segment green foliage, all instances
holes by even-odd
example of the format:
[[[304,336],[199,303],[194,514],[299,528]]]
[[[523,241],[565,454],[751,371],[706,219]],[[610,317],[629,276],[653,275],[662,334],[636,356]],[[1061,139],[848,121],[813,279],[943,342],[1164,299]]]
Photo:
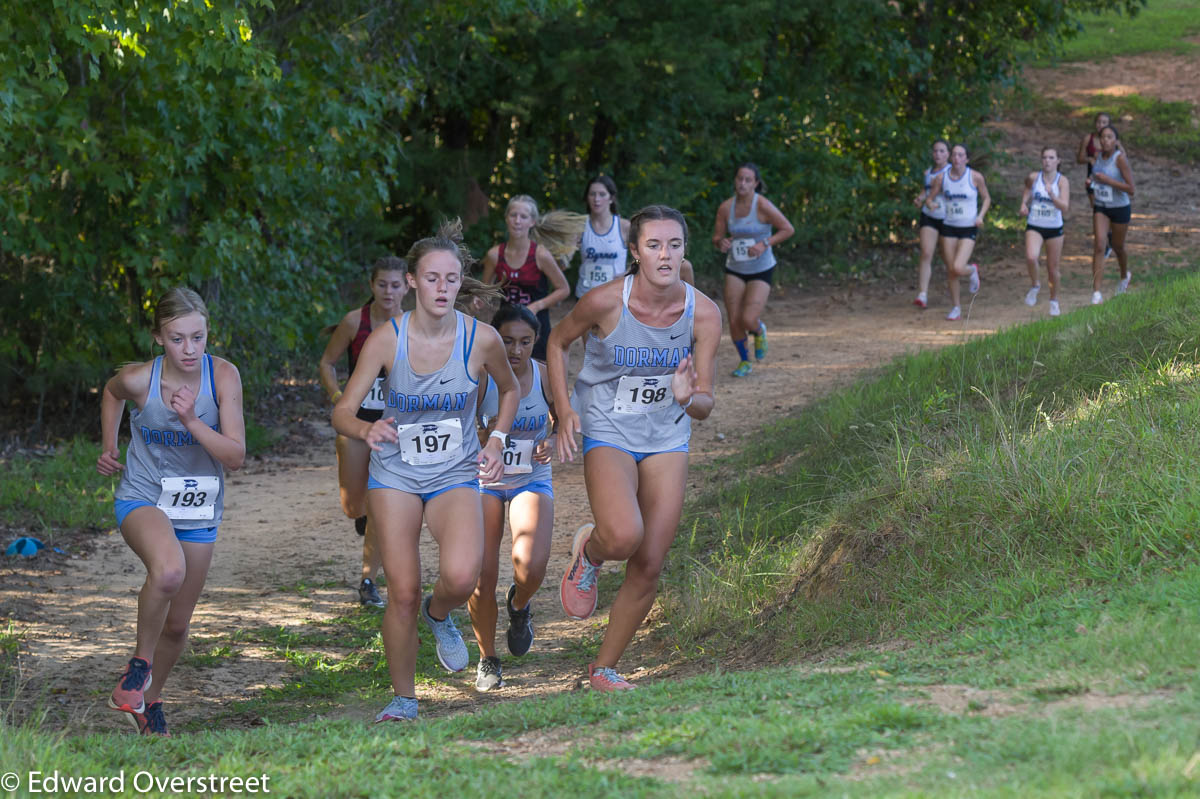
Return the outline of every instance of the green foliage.
[[[0,524],[27,529],[37,536],[52,535],[57,528],[112,527],[115,523],[112,514],[113,495],[118,478],[101,476],[96,470],[95,465],[100,453],[100,445],[78,436],[44,452],[17,451],[0,461]]]
[[[1179,53],[1195,52],[1197,45],[1187,40],[1200,32],[1200,4],[1193,0],[1156,0],[1147,4],[1131,19],[1117,12],[1082,14],[1077,34],[1064,43],[1058,54],[1059,58],[1066,61],[1101,61],[1115,56],[1164,51]]]

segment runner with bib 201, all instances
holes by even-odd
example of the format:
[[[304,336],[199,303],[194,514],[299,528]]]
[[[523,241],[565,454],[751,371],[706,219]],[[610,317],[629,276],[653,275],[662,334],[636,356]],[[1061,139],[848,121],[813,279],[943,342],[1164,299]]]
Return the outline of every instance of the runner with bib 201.
[[[361,348],[372,330],[401,313],[401,302],[407,292],[407,268],[404,260],[390,255],[375,262],[371,275],[370,284],[372,299],[362,306],[348,312],[334,329],[320,360],[318,378],[333,404],[343,395],[337,380],[336,364],[345,352],[348,356],[350,373],[354,371]],[[339,486],[342,510],[349,518],[354,519],[356,531],[363,536],[361,573],[358,594],[360,604],[375,607],[386,606],[375,583],[381,564],[366,511],[366,496],[370,450],[363,441],[338,434],[336,441]],[[384,386],[387,374],[380,372],[357,412],[357,418],[372,422],[382,417],[386,399]]]
[[[1059,276],[1059,263],[1063,247],[1064,216],[1069,209],[1070,197],[1069,180],[1059,172],[1059,159],[1055,147],[1044,147],[1041,154],[1042,169],[1027,176],[1019,213],[1026,218],[1025,240],[1026,260],[1031,285],[1025,296],[1026,305],[1035,306],[1040,289],[1038,278],[1038,259],[1043,246],[1046,252],[1047,272],[1050,288],[1049,316],[1057,316],[1061,313],[1058,298]]]
[[[978,264],[968,262],[974,249],[976,237],[991,203],[990,195],[983,174],[968,167],[968,154],[965,145],[955,143],[950,152],[950,168],[934,177],[924,206],[931,211],[941,202],[945,209],[945,218],[942,227],[942,235],[947,241],[947,249],[950,259],[947,263],[949,288],[953,307],[946,318],[950,321],[960,320],[962,316],[959,279],[965,277],[969,279],[969,290],[972,295],[979,291],[980,281]]]
[[[776,262],[773,247],[794,235],[794,227],[772,202],[761,194],[765,189],[758,167],[752,163],[744,163],[736,169],[734,179],[735,195],[721,204],[717,211],[712,240],[715,247],[726,254],[724,294],[731,338],[739,356],[739,364],[732,374],[736,377],[745,377],[752,371],[747,344],[748,333],[754,336],[754,354],[757,361],[763,360],[767,353],[766,326],[760,318],[769,294]]]
[[[575,459],[575,432],[583,432],[584,478],[595,523],[583,526],[575,533],[569,566],[560,583],[560,599],[567,617],[584,620],[596,610],[598,570],[605,560],[627,560],[624,579],[611,608],[603,642],[587,671],[591,688],[602,691],[625,690],[634,687],[616,671],[617,663],[654,602],[658,578],[679,522],[686,483],[691,419],[704,419],[713,411],[713,365],[721,333],[720,313],[715,303],[679,278],[687,239],[687,226],[682,214],[666,206],[652,205],[633,215],[630,231],[631,275],[589,291],[554,329],[550,337],[548,366],[555,408],[559,410],[558,454],[563,461]],[[584,362],[576,381],[574,397],[568,400],[565,356],[572,342],[586,336]]]
[[[375,329],[364,344],[356,366],[333,413],[333,425],[340,434],[364,440],[371,451],[367,503],[369,522],[375,531],[390,595],[382,619],[382,634],[394,697],[376,717],[377,722],[416,719],[415,675],[418,615],[432,631],[438,660],[451,673],[468,666],[468,650],[449,613],[469,599],[479,579],[483,548],[483,523],[477,480],[496,481],[503,471],[502,451],[516,410],[517,385],[496,330],[455,310],[455,299],[497,295],[495,290],[464,275],[473,260],[461,243],[461,222],[444,224],[435,236],[415,243],[407,255],[409,286],[416,298],[414,310]],[[486,373],[499,389],[496,427],[482,449],[474,431],[479,379]],[[431,594],[422,598],[419,540],[424,520],[439,548],[439,573]],[[382,368],[387,373],[384,417],[371,423],[357,418],[357,412]]]
[[[209,312],[199,295],[187,288],[172,288],[156,304],[152,334],[165,353],[148,362],[126,365],[104,386],[101,409],[102,451],[96,466],[101,475],[122,475],[115,495],[115,513],[122,536],[146,567],[146,578],[138,596],[137,636],[134,654],[108,700],[108,707],[126,712],[142,734],[168,735],[161,697],[166,680],[186,646],[190,620],[206,580],[225,503],[224,470],[238,470],[246,457],[241,378],[234,364],[206,353]],[[126,401],[134,404],[130,412],[131,440],[124,465],[120,462],[117,434]]]

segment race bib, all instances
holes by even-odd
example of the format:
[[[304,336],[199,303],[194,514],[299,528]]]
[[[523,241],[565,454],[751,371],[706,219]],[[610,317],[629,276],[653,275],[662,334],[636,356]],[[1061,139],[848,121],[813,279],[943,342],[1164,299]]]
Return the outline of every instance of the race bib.
[[[369,392],[360,405],[361,409],[374,410],[383,410],[386,406],[386,398],[385,377],[378,377],[374,382]]]
[[[160,480],[162,489],[156,506],[170,519],[189,520],[212,520],[215,515],[215,504],[220,492],[220,479],[215,476],[163,477]]]
[[[948,205],[947,212],[947,222],[961,222],[967,220],[967,207],[962,202],[953,202]]]
[[[1093,181],[1093,191],[1095,200],[1106,203],[1114,201],[1114,188],[1110,185]]]
[[[613,407],[614,413],[631,414],[648,414],[671,406],[675,401],[670,385],[671,375],[653,376],[627,376],[620,377]]]
[[[593,264],[588,267],[586,274],[589,285],[598,286],[609,282],[611,279],[609,271],[605,266],[598,264]]]
[[[1052,207],[1048,207],[1044,205],[1035,208],[1035,214],[1038,219],[1049,219],[1053,217],[1055,209]]]
[[[503,474],[508,475],[528,474],[532,472],[533,464],[533,453],[536,442],[531,439],[518,439],[510,437],[507,444],[502,453],[502,457],[504,465]]]
[[[731,253],[735,262],[744,262],[754,260],[756,256],[751,256],[749,253],[750,248],[756,244],[755,240],[751,238],[737,238],[732,240]]]
[[[399,438],[398,444],[402,461],[414,465],[423,465],[440,463],[455,459],[461,451],[463,438],[461,422],[457,419],[450,419],[435,422],[398,425],[397,430]]]

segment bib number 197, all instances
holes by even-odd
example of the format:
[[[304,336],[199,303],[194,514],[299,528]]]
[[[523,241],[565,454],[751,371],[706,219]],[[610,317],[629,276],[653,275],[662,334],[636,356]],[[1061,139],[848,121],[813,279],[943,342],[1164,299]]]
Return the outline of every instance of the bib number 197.
[[[440,463],[450,460],[458,455],[462,445],[462,427],[459,419],[449,419],[433,423],[419,423],[402,425],[397,428],[401,458],[404,462],[415,465]]]

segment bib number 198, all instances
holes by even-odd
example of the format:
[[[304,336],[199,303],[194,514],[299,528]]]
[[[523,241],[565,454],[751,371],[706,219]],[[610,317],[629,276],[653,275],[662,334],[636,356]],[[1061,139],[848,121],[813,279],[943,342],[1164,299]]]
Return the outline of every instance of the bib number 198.
[[[668,407],[674,403],[674,396],[670,388],[670,375],[645,377],[635,376],[624,376],[620,378],[614,402],[614,412],[628,414],[646,414]]]

